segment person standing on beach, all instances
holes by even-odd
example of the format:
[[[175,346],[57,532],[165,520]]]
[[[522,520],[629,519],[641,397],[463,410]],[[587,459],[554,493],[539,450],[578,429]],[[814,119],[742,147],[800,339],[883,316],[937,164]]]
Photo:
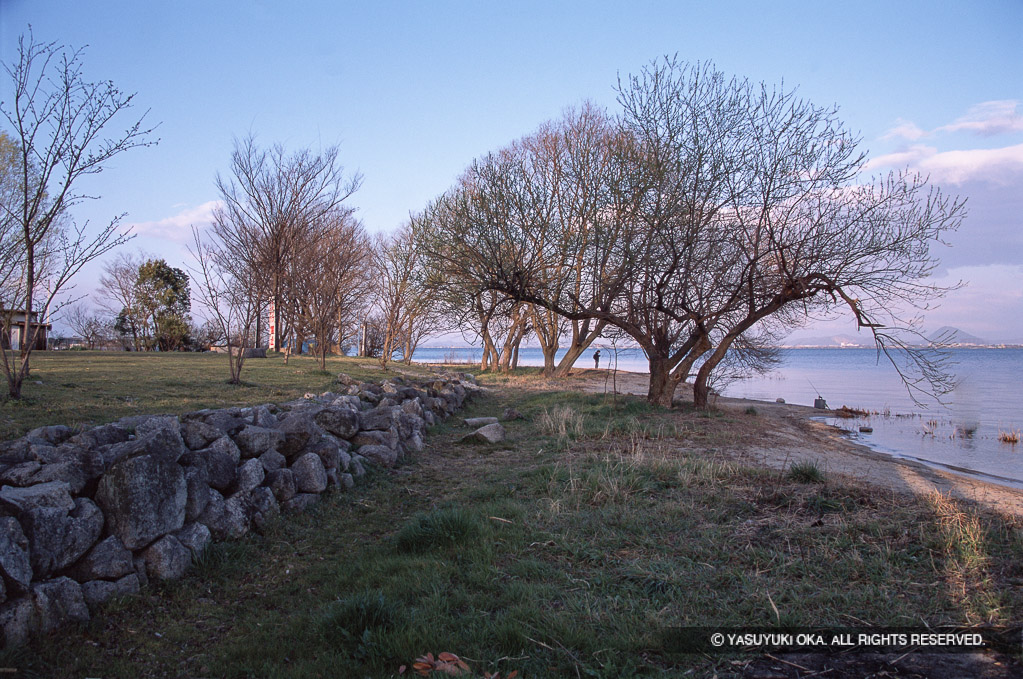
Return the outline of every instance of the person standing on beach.
[[[596,350],[593,356],[595,367],[595,369],[599,369],[600,351],[601,350]]]

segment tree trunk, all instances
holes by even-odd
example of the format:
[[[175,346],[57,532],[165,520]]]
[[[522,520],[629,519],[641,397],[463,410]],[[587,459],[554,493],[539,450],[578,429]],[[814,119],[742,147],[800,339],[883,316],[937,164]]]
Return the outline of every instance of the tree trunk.
[[[674,394],[680,380],[677,375],[672,375],[672,367],[667,357],[651,355],[649,359],[650,383],[647,400],[652,403],[669,408],[671,407]]]
[[[281,290],[281,285],[278,279],[278,274],[274,273],[274,279],[273,302],[274,330],[273,328],[274,335],[273,339],[275,351],[279,351],[282,346],[282,341],[284,336],[282,326],[281,328],[283,294]]]
[[[557,367],[554,374],[555,377],[566,377],[577,360],[598,337],[607,324],[603,321],[599,321],[593,329],[589,331],[589,322],[588,320],[580,326],[577,322],[573,322],[573,340],[566,353],[562,358]]]
[[[693,399],[695,407],[704,409],[708,408],[710,390],[707,378],[709,377],[711,371],[705,371],[704,368],[707,364],[705,363],[701,368],[693,384]]]
[[[231,376],[229,383],[235,385],[240,384],[240,376],[244,361],[244,347],[239,345],[237,355],[234,354],[230,338],[230,334],[228,331],[227,338],[227,348],[229,360],[229,365]]]
[[[501,372],[506,372],[512,369],[512,358],[517,352],[518,347],[525,335],[525,331],[528,326],[528,318],[524,313],[516,318],[511,328],[510,328],[501,352],[499,370]]]
[[[708,408],[710,390],[709,383],[709,378],[716,367],[725,356],[733,343],[743,330],[737,332],[733,331],[724,337],[710,356],[701,366],[694,381],[694,406],[702,408]],[[746,325],[753,326],[751,321]]]
[[[559,338],[560,332],[556,315],[545,309],[541,309],[531,304],[531,312],[535,334],[539,342],[544,360],[543,376],[547,378],[553,377],[556,367],[555,361],[557,352],[560,348]],[[513,367],[517,367],[518,354],[516,350]]]
[[[256,315],[256,340],[253,344],[253,347],[258,347],[263,344],[263,314],[257,310]],[[277,346],[277,351],[280,351],[280,345]]]

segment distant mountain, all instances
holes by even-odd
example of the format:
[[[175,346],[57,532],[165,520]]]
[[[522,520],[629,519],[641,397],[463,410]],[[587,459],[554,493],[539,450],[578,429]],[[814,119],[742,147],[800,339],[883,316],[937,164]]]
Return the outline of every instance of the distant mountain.
[[[842,334],[823,336],[801,337],[791,337],[786,339],[781,343],[781,347],[858,348],[874,348],[873,336],[869,333],[862,333],[857,336]],[[933,343],[941,341],[954,346],[990,346],[1023,344],[1021,341],[1000,341],[996,342],[975,336],[953,326],[943,326],[926,336],[926,340],[919,340],[913,344],[919,346],[929,342]]]
[[[927,339],[931,342],[942,342],[955,345],[989,345],[993,343],[965,332],[957,328],[949,326],[943,326],[930,335]]]

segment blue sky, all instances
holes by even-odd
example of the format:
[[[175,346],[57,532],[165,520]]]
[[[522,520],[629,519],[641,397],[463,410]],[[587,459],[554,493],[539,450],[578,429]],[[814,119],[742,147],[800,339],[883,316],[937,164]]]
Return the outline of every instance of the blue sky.
[[[613,109],[615,81],[664,54],[715,63],[720,70],[773,84],[783,82],[817,104],[837,104],[848,127],[861,134],[876,171],[902,166],[925,171],[945,190],[969,198],[970,216],[943,256],[937,282],[969,281],[928,318],[927,326],[956,325],[980,337],[1023,339],[1023,2],[1016,0],[865,2],[511,2],[152,2],[0,0],[0,59],[13,60],[18,37],[31,24],[37,40],[87,47],[84,72],[89,79],[111,79],[124,90],[137,92],[137,110],[158,126],[159,146],[122,155],[86,188],[102,197],[78,208],[76,218],[98,224],[124,211],[139,237],[129,246],[162,256],[177,267],[189,264],[184,248],[191,224],[202,225],[216,196],[214,175],[227,170],[233,139],[253,133],[261,143],[314,148],[340,143],[346,167],[362,172],[366,181],[353,201],[369,231],[387,232],[448,187],[474,157],[512,141],[585,98]],[[803,335],[855,330],[846,320],[818,325]],[[84,270],[78,292],[91,292],[99,267]]]

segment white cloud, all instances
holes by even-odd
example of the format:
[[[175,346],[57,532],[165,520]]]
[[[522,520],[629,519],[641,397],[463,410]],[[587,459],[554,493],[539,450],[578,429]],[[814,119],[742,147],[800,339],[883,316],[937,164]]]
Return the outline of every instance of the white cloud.
[[[891,153],[871,158],[866,165],[866,169],[871,170],[877,168],[902,168],[915,166],[926,158],[932,157],[938,153],[937,148],[924,145],[913,145],[908,148]]]
[[[896,138],[903,138],[911,141],[915,141],[929,134],[920,128],[913,122],[904,120],[899,118],[895,127],[881,137],[884,140]]]
[[[983,136],[989,136],[1000,134],[1023,132],[1023,115],[1019,111],[1020,102],[1013,100],[995,100],[973,105],[965,115],[958,118],[952,123],[940,126],[928,131],[921,128],[913,122],[900,118],[896,119],[896,125],[881,137],[882,140],[899,139],[914,141],[940,133],[971,132]]]
[[[133,233],[140,236],[160,239],[177,243],[185,243],[191,241],[191,225],[201,229],[211,221],[213,209],[219,205],[219,201],[209,201],[198,206],[186,209],[173,216],[158,220],[133,224]]]
[[[931,180],[938,183],[961,184],[967,181],[981,181],[998,185],[1009,185],[1019,182],[1023,167],[1023,143],[1002,148],[957,150],[939,152],[936,148],[923,145],[915,145],[907,149],[873,158],[867,163],[867,169],[886,168],[909,168],[930,176]]]
[[[1020,103],[1014,100],[1002,100],[985,102],[971,107],[965,116],[958,118],[954,123],[936,128],[935,132],[971,131],[986,136],[997,134],[1023,131],[1023,115],[1017,112]]]

